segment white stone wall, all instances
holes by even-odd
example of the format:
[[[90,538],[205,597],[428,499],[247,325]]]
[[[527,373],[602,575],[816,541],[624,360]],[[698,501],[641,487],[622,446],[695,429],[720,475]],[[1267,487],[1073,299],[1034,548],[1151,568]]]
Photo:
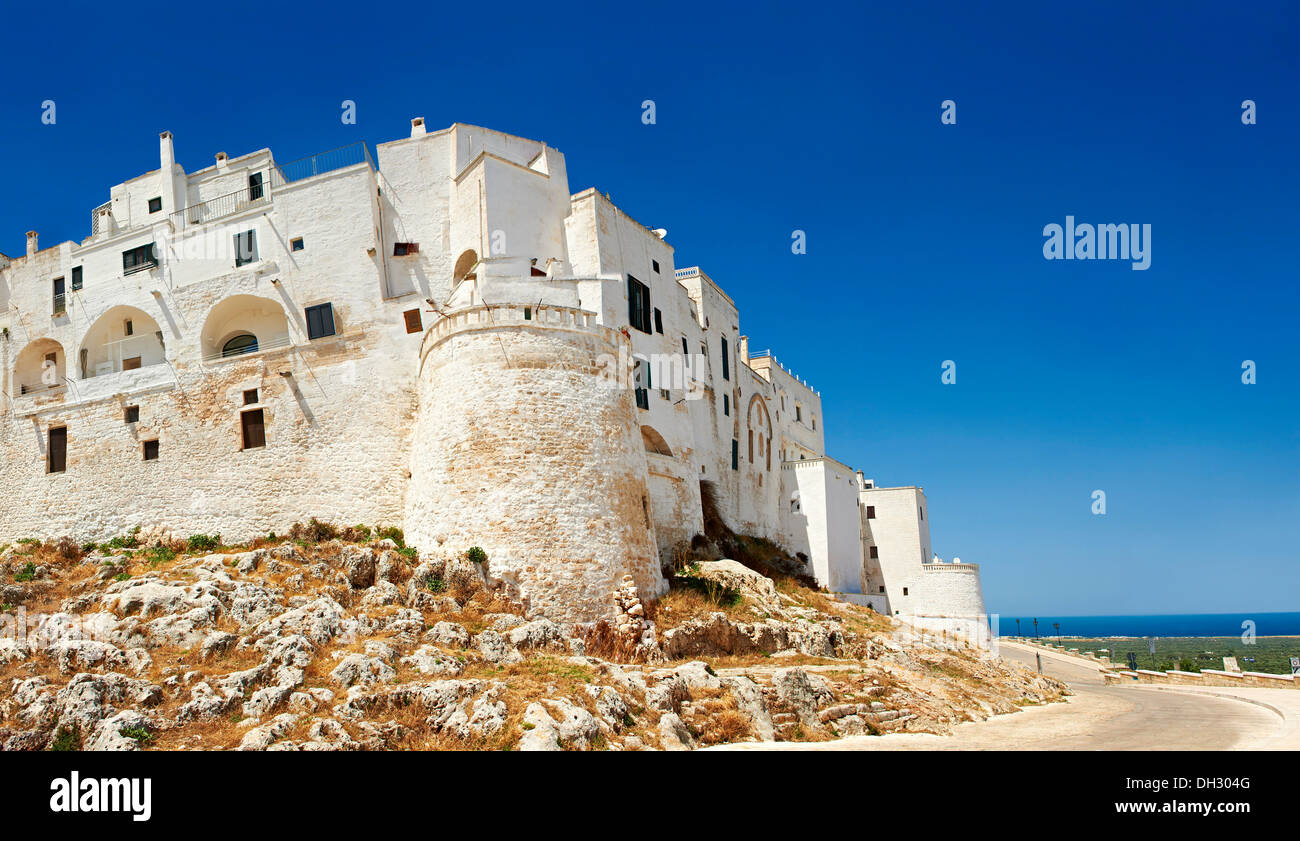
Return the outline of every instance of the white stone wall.
[[[598,359],[626,340],[616,331],[586,321],[586,314],[573,309],[534,309],[526,321],[521,306],[461,311],[433,327],[423,346],[418,384],[420,409],[411,461],[412,477],[406,512],[408,542],[421,548],[463,551],[476,544],[487,552],[491,577],[504,582],[531,610],[559,620],[588,621],[607,616],[613,608],[611,598],[624,574],[631,574],[644,597],[658,596],[664,588],[651,524],[646,462],[631,394],[603,380]]]

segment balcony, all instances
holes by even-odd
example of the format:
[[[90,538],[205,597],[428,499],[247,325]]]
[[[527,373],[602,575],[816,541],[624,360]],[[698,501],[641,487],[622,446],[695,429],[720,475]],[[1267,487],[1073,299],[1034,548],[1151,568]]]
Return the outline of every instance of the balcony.
[[[174,230],[179,231],[195,227],[254,208],[268,206],[271,201],[271,193],[277,188],[323,174],[363,163],[374,169],[368,148],[363,141],[310,156],[281,165],[272,161],[265,171],[250,173],[250,176],[261,176],[259,180],[240,190],[202,202],[171,214],[170,221]]]
[[[237,341],[233,340],[224,344],[221,348],[206,352],[202,358],[204,362],[216,362],[253,354],[290,347],[292,343],[291,337],[285,333],[261,338],[249,335],[252,341]]]
[[[53,295],[52,315],[57,316],[62,315],[66,313],[66,295],[62,293]]]

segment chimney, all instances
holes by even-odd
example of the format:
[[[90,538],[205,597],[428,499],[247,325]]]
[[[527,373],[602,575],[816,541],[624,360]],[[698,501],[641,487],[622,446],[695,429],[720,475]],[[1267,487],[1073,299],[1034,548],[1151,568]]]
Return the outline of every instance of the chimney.
[[[424,117],[416,117],[411,120],[411,138],[427,135]]]
[[[739,352],[741,360],[747,362],[750,360],[749,351],[749,337],[742,335],[739,340]]]
[[[35,255],[38,251],[38,233],[35,231],[30,231],[26,233],[27,239],[27,246],[26,253],[28,257]]]
[[[215,157],[216,166],[219,171],[226,171],[228,164],[228,155],[224,152],[218,152]]]
[[[163,212],[168,215],[177,209],[177,205],[175,169],[175,159],[173,143],[173,137],[170,131],[165,131],[160,134],[160,161],[161,189],[163,201]]]

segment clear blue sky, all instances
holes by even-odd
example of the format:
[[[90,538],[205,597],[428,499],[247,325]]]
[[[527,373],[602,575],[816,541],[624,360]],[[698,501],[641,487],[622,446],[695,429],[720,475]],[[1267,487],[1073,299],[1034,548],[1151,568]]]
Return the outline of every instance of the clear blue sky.
[[[22,254],[25,230],[39,229],[43,245],[87,236],[91,212],[113,185],[157,166],[157,132],[174,131],[179,162],[190,170],[269,145],[282,161],[363,139],[373,144],[405,135],[417,114],[437,128],[460,120],[546,141],[566,153],[572,190],[596,185],[643,224],[668,228],[679,266],[702,264],[738,301],[745,332],[822,390],[829,452],[884,484],[923,484],[932,506],[935,550],[981,564],[988,609],[1010,615],[1295,610],[1300,602],[1300,419],[1297,237],[1300,134],[1299,13],[1282,3],[1252,3],[1246,12],[1222,3],[953,4],[739,4],[713,12],[703,2],[492,7],[316,5],[284,14],[271,4],[207,6],[169,2],[154,8],[99,4],[83,12],[52,15],[37,3],[6,9],[1,53],[0,252]],[[1080,221],[1152,224],[1152,268],[1138,273],[1122,262],[1046,262],[1041,228],[1070,214]],[[957,126],[940,125],[940,102],[957,101]],[[1256,360],[1259,384],[1241,385],[1242,360]],[[1258,125],[1242,126],[1240,103],[1257,101]],[[807,231],[808,254],[790,254],[792,230]],[[957,385],[940,385],[942,360],[957,362]],[[342,100],[357,102],[357,126],[340,123]],[[642,100],[656,100],[657,125],[640,123]],[[57,124],[41,125],[41,101],[57,102]],[[1106,491],[1108,514],[1091,514],[1092,490]]]

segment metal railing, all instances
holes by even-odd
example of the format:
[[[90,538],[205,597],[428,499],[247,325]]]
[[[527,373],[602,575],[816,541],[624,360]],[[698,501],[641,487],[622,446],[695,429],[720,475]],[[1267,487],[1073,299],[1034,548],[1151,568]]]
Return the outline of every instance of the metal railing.
[[[100,211],[107,209],[111,209],[111,201],[92,210],[92,218],[91,235],[94,236],[100,234]]]
[[[25,384],[20,385],[20,394],[25,395],[45,391],[64,389],[64,384],[61,382],[53,384],[37,384],[33,385]]]
[[[60,315],[66,313],[66,294],[53,294],[53,315]]]
[[[173,228],[178,231],[185,228],[204,224],[215,219],[270,203],[268,184],[262,183],[202,202],[171,214],[170,218]]]
[[[285,348],[292,345],[291,337],[287,334],[269,337],[264,340],[259,338],[255,344],[240,348],[229,353],[222,348],[207,352],[203,357],[204,362],[218,361],[256,354],[261,352]]]
[[[368,147],[363,141],[312,155],[283,164],[272,164],[273,173],[271,182],[273,187],[296,182],[322,174],[362,163],[367,164],[371,169],[375,169]]]
[[[363,163],[375,170],[368,147],[363,141],[312,155],[283,164],[270,162],[267,169],[261,172],[263,178],[261,183],[248,186],[240,190],[202,202],[171,214],[170,219],[174,230],[178,231],[270,203],[272,189],[330,172]],[[255,170],[249,176],[260,174]]]

